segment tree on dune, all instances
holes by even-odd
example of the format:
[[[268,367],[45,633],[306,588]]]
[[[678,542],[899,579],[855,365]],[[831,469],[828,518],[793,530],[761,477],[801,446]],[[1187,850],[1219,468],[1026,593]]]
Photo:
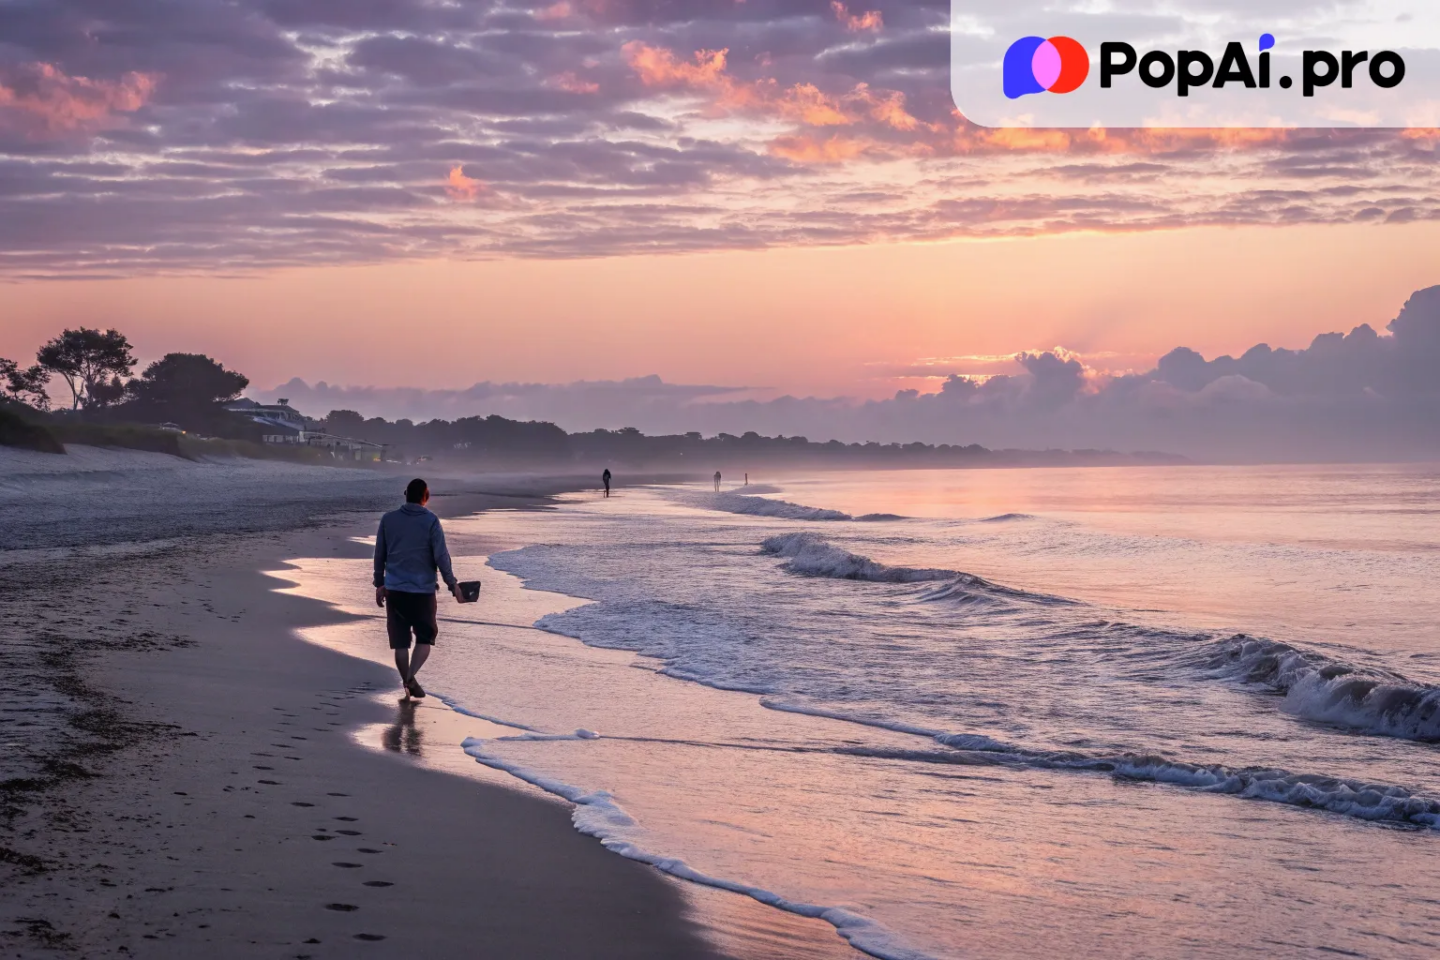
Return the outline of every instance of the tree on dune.
[[[108,408],[121,403],[125,398],[127,386],[120,376],[116,375],[107,380],[102,378],[89,387],[85,405],[87,410]]]
[[[37,354],[38,365],[49,373],[63,378],[73,393],[72,409],[93,405],[104,406],[119,399],[114,393],[115,384],[120,377],[129,375],[136,362],[131,353],[131,346],[126,337],[114,329],[103,331],[83,327],[77,330],[68,329],[44,345]]]
[[[126,389],[131,396],[142,402],[168,406],[212,406],[234,401],[249,384],[248,378],[237,372],[227,369],[220,363],[205,355],[186,353],[170,353],[147,367],[140,378],[130,381]]]
[[[0,392],[14,400],[28,405],[40,410],[49,410],[50,400],[46,387],[50,374],[38,364],[22,370],[16,362],[5,358],[0,358]]]

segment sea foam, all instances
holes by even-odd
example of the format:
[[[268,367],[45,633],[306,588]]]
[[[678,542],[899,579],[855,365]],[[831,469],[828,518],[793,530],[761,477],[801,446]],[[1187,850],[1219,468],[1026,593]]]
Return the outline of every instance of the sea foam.
[[[1194,764],[1150,754],[1091,755],[1079,752],[1030,750],[975,734],[948,734],[935,737],[948,751],[876,749],[865,747],[844,748],[839,752],[917,762],[1004,765],[1063,771],[1105,773],[1118,779],[1159,783],[1203,791],[1320,810],[1368,821],[1401,823],[1435,829],[1440,828],[1440,800],[1422,796],[1398,786],[1372,783],[1357,779],[1297,773],[1275,768],[1236,768],[1215,764]]]
[[[687,490],[671,492],[670,498],[691,506],[741,515],[799,521],[845,521],[868,522],[898,521],[906,518],[888,513],[874,513],[856,516],[837,510],[809,506],[753,494],[777,492],[779,488],[757,485],[746,489],[747,493],[732,492],[710,493]]]
[[[773,536],[763,541],[760,547],[763,553],[785,559],[784,569],[795,574],[879,583],[931,583],[940,585],[919,595],[919,599],[926,601],[948,600],[966,604],[999,602],[1008,600],[1066,604],[1075,603],[1064,598],[1007,587],[966,572],[940,568],[917,568],[887,565],[848,551],[812,533],[798,532]]]
[[[638,862],[648,864],[679,879],[747,896],[763,904],[807,918],[824,920],[856,949],[880,960],[933,960],[928,955],[907,947],[890,931],[869,918],[846,909],[797,901],[761,887],[711,875],[693,868],[683,860],[648,851],[633,838],[644,830],[619,804],[610,792],[602,790],[591,791],[539,773],[487,750],[487,740],[470,737],[461,742],[462,749],[478,763],[506,773],[573,804],[572,822],[578,832],[598,839],[607,850]],[[570,735],[531,735],[500,740],[593,739],[595,735],[582,730]]]
[[[1261,685],[1284,695],[1283,711],[1305,719],[1334,724],[1373,734],[1413,740],[1440,740],[1440,687],[1417,683],[1390,671],[1356,666],[1281,642],[1241,635],[1208,643],[1188,658],[1207,674]]]
[[[889,566],[850,552],[812,534],[802,532],[777,535],[766,539],[761,546],[762,552],[787,559],[785,568],[797,574],[884,583],[910,583],[954,580],[965,575],[951,570]]]

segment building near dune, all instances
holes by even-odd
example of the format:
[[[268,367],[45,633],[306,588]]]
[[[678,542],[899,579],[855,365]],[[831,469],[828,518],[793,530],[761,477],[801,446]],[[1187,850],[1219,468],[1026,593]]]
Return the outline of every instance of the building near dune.
[[[225,406],[227,411],[247,418],[267,431],[261,436],[265,444],[304,446],[328,450],[333,458],[361,462],[381,462],[384,458],[386,444],[334,435],[325,431],[323,422],[305,416],[289,405],[288,399],[280,398],[276,404],[263,404],[243,398]]]
[[[289,405],[288,399],[280,398],[276,404],[262,404],[247,398],[242,398],[226,405],[226,410],[246,417],[270,431],[266,436],[266,442],[271,442],[269,437],[290,437],[319,431],[323,428],[319,422],[305,416]]]

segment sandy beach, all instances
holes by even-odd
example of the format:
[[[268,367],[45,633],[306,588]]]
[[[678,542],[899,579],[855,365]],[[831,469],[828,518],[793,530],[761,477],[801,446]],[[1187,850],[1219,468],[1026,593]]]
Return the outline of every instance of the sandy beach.
[[[0,851],[0,949],[6,956],[167,957],[349,957],[353,956],[700,957],[718,955],[691,921],[677,884],[573,831],[565,806],[425,767],[405,751],[366,751],[353,741],[356,728],[396,723],[396,710],[375,694],[398,687],[393,671],[299,641],[293,631],[343,618],[327,605],[275,592],[276,580],[261,574],[293,556],[364,555],[365,545],[352,542],[395,497],[395,476],[253,463],[199,465],[155,455],[77,449],[68,459],[0,451],[0,512],[3,555],[4,760]],[[436,499],[444,513],[529,504],[574,482],[509,479],[469,484],[466,495]]]

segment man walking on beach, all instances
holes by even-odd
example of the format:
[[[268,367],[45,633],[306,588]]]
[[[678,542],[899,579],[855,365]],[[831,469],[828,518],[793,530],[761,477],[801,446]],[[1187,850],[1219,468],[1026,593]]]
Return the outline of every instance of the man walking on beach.
[[[721,472],[717,470],[713,477],[714,483],[714,489],[716,493],[720,492],[722,477]]]
[[[607,467],[602,474],[602,480],[604,487],[604,495],[607,499],[610,495],[612,475],[610,470]]]
[[[377,606],[387,607],[387,631],[396,666],[409,697],[423,698],[426,694],[414,677],[428,657],[437,635],[437,569],[455,599],[460,600],[442,527],[438,518],[426,508],[429,498],[428,484],[417,477],[406,488],[406,504],[382,516],[377,534],[374,561],[374,582]],[[415,648],[413,659],[409,656],[413,633]]]

